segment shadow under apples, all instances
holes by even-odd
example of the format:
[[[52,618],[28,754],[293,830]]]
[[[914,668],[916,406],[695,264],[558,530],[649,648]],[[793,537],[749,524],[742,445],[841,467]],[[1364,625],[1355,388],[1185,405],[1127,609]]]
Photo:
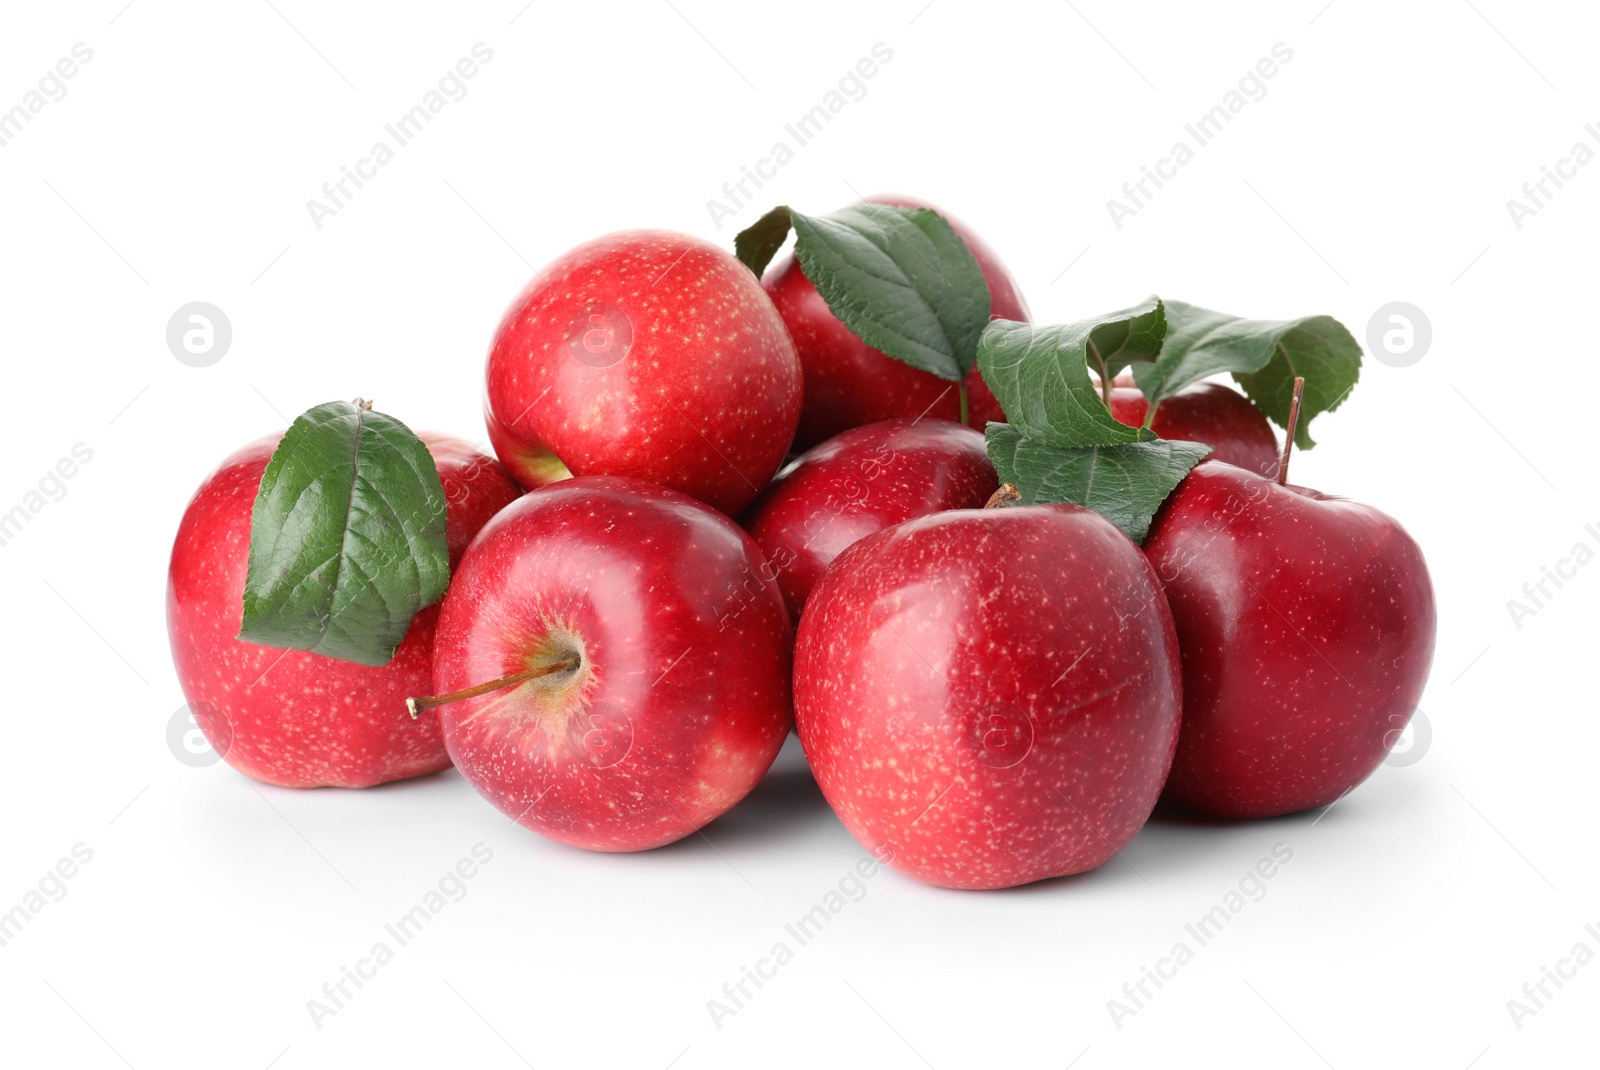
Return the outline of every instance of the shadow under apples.
[[[1282,839],[1295,845],[1315,823],[1338,821],[1340,815],[1325,807],[1269,819],[1223,819],[1210,817],[1162,803],[1123,852],[1095,870],[984,893],[988,895],[1041,896],[1072,894],[1089,887],[1160,891],[1164,880],[1180,881],[1199,868],[1248,855]],[[742,802],[697,833],[651,851],[603,857],[637,860],[655,857],[663,861],[699,852],[716,862],[716,856],[783,845],[787,850],[798,840],[817,835],[848,836],[816,784],[796,738],[791,736],[763,780]],[[918,884],[919,889],[966,896],[972,892]]]
[[[465,778],[453,764],[442,770],[413,777],[390,781],[364,788],[359,790],[365,795],[377,796],[387,794],[398,794],[452,781],[466,783]]]
[[[1177,877],[1205,865],[1242,857],[1255,850],[1265,850],[1278,841],[1294,843],[1304,836],[1324,809],[1318,809],[1273,818],[1251,819],[1222,819],[1199,814],[1163,803],[1159,805],[1145,826],[1124,851],[1124,855],[1155,885],[1164,876]],[[1107,866],[1119,865],[1114,858]]]
[[[752,846],[787,839],[830,825],[837,825],[837,820],[807,769],[772,771],[747,798],[704,830],[712,841],[719,846],[739,847],[747,844]]]
[[[981,894],[1022,897],[1076,894],[1089,887],[1139,891],[1161,890],[1164,880],[1183,881],[1198,869],[1242,857],[1247,863],[1256,857],[1249,852],[1264,849],[1281,840],[1295,845],[1326,808],[1266,819],[1223,819],[1208,817],[1162,803],[1123,852],[1096,869],[1082,873],[1047,879],[1007,889],[988,890]],[[953,895],[972,894],[958,889],[939,889]]]
[[[796,737],[791,736],[763,779],[749,795],[729,811],[705,827],[704,836],[720,849],[737,849],[790,841],[830,826],[838,827],[838,821],[816,784]],[[698,836],[693,835],[661,849],[667,851],[706,842]]]

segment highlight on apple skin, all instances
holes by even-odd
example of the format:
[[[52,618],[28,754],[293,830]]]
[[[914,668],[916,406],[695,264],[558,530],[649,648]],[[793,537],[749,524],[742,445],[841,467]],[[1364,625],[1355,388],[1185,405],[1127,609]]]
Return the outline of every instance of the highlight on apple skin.
[[[653,483],[617,477],[576,477],[530,493],[492,519],[469,548],[443,602],[434,649],[434,690],[449,694],[533,668],[559,666],[546,676],[438,707],[445,743],[460,771],[485,798],[522,825],[558,842],[599,851],[635,851],[660,846],[693,833],[740,801],[768,771],[791,727],[790,684],[792,629],[784,601],[755,542],[727,517],[696,500]]]
[[[234,768],[257,780],[285,787],[363,787],[437,772],[450,766],[436,714],[413,721],[404,714],[406,698],[429,689],[437,603],[418,612],[390,662],[374,668],[305,651],[276,648],[239,640],[253,506],[263,473],[283,432],[263,437],[229,456],[202,484],[187,507],[174,541],[168,572],[167,617],[172,655],[185,698],[210,745]],[[500,464],[457,437],[423,432],[420,436],[436,463],[447,505],[446,534],[452,564],[459,560],[471,538],[497,512],[523,493]]]
[[[1156,803],[1177,743],[1181,694],[1177,635],[1154,572],[1131,540],[1097,513],[1070,504],[948,511],[906,522],[863,539],[840,556],[815,588],[801,618],[794,665],[797,729],[818,784],[844,825],[865,847],[903,873],[936,886],[972,889],[1002,888],[1094,869],[1113,857],[1142,827]]]
[[[741,520],[770,561],[791,613],[797,621],[808,595],[832,560],[859,539],[902,521],[948,509],[981,507],[998,488],[998,478],[981,433],[951,421],[930,418],[918,420],[899,419],[855,427],[817,446],[785,466]]]
[[[531,490],[570,474],[629,476],[669,486],[733,515],[749,504],[778,468],[789,449],[801,410],[802,373],[792,340],[771,301],[751,272],[727,251],[696,238],[660,229],[616,232],[582,244],[540,270],[506,312],[493,343],[486,368],[485,416],[493,449],[517,479]]]

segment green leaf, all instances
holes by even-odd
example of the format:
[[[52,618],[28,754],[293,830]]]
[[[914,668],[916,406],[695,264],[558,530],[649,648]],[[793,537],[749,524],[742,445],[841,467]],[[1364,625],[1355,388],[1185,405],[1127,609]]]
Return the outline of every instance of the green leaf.
[[[1066,325],[1044,327],[997,319],[983,332],[978,349],[979,370],[1012,425],[1028,438],[1063,447],[1090,447],[1154,440],[1153,432],[1124,425],[1112,417],[1088,372],[1090,345],[1122,362],[1152,359],[1160,351],[1166,326],[1163,302],[1155,295],[1130,308]]]
[[[781,246],[791,223],[796,233],[795,252],[807,279],[814,285],[834,315],[867,344],[896,359],[951,382],[961,382],[975,363],[977,342],[989,320],[991,295],[975,257],[942,216],[929,209],[860,203],[817,218],[782,207],[773,209],[734,239],[739,258],[759,274]]]
[[[786,241],[791,224],[791,210],[786,206],[779,206],[766,213],[752,225],[735,236],[735,252],[738,259],[749,267],[758,279],[762,276],[773,258]]]
[[[1128,427],[1113,418],[1088,370],[1091,363],[1111,374],[1133,362],[1152,362],[1161,351],[1167,328],[1165,305],[1155,295],[1128,309],[1065,325],[1040,327],[1004,320],[993,322],[979,342],[979,369],[1010,422],[988,424],[986,446],[1003,482],[1017,485],[1023,503],[1070,502],[1099,512],[1135,541],[1142,541],[1161,502],[1211,448],[1197,443],[1165,441],[1147,429]]]
[[[253,508],[248,571],[239,639],[267,646],[304,650],[373,667],[389,661],[417,611],[442,597],[449,579],[445,497],[438,472],[427,448],[403,423],[358,403],[335,402],[313,407],[296,420],[281,440],[264,473]]]
[[[1171,300],[1167,304],[1168,335],[1156,362],[1134,367],[1135,382],[1150,401],[1148,423],[1160,402],[1190,385],[1220,372],[1230,372],[1252,402],[1280,427],[1286,427],[1294,378],[1301,375],[1306,380],[1295,445],[1305,450],[1315,446],[1308,429],[1315,415],[1336,409],[1359,380],[1361,347],[1340,322],[1325,315],[1282,321],[1260,321],[1244,319]]]
[[[1020,504],[1067,501],[1098,511],[1136,542],[1142,542],[1161,503],[1211,448],[1202,444],[1157,439],[1104,446],[1066,447],[1027,438],[1014,425],[990,423],[986,430],[989,457],[994,461],[1002,482],[1016,485],[1021,495]]]
[[[1136,363],[1153,363],[1161,352],[1168,329],[1165,304],[1153,295],[1145,303],[1120,313],[1113,313],[1096,321],[1087,345],[1089,365],[1101,375],[1103,381],[1114,378],[1118,373]],[[1155,306],[1154,312],[1145,311],[1152,301]]]

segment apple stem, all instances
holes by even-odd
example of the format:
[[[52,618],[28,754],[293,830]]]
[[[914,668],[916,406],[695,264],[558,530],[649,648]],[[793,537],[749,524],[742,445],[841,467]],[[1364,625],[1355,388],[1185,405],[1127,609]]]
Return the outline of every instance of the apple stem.
[[[1096,363],[1101,385],[1102,399],[1108,410],[1112,408],[1112,384],[1107,365],[1096,344],[1092,339],[1087,341],[1087,350]]]
[[[990,497],[982,508],[991,509],[1004,507],[1020,500],[1021,496],[1019,490],[1015,484],[1007,483],[1001,485]]]
[[[969,414],[968,393],[965,380],[962,380],[958,385],[959,415],[959,422],[963,425],[968,424]]]
[[[519,685],[528,681],[577,667],[581,659],[575,655],[561,661],[547,664],[528,669],[500,678],[450,693],[434,696],[408,698],[405,703],[413,720],[429,709],[475,697],[508,687]]]
[[[1294,380],[1293,392],[1286,427],[1286,435],[1280,457],[1276,480],[1279,485],[1286,485],[1290,459],[1295,437],[1304,389],[1304,378],[1297,376]]]

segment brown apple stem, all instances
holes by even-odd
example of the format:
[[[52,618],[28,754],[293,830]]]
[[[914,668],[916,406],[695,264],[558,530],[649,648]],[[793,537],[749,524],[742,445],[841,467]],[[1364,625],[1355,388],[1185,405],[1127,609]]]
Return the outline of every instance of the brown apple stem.
[[[1276,481],[1280,485],[1286,484],[1290,459],[1295,437],[1304,389],[1304,378],[1297,376],[1294,381],[1291,403],[1286,426],[1286,435],[1280,457]]]
[[[968,424],[969,414],[969,404],[968,393],[965,380],[962,380],[958,385],[959,415],[959,422],[963,425]]]
[[[564,660],[539,666],[450,693],[434,696],[408,698],[405,703],[413,720],[428,709],[479,696],[545,676],[577,667],[581,659],[575,655]]]
[[[989,498],[983,507],[985,509],[999,508],[1013,503],[1020,500],[1021,496],[1019,490],[1015,484],[1007,483],[1001,485]]]
[[[1096,363],[1100,379],[1102,398],[1108,410],[1112,408],[1112,385],[1106,362],[1095,344],[1091,338],[1087,343],[1088,352]]]

